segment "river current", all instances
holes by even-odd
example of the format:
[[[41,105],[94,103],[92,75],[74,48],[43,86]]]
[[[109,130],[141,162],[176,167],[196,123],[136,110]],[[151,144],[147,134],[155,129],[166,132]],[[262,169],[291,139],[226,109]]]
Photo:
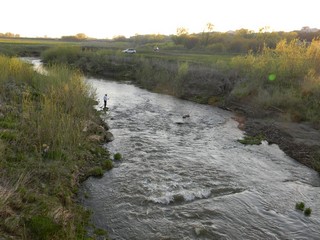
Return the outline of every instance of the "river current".
[[[110,126],[115,140],[104,145],[112,154],[118,152],[123,156],[122,161],[116,162],[115,167],[101,178],[89,178],[82,186],[82,202],[87,208],[93,211],[92,220],[97,227],[107,230],[111,239],[123,240],[192,239],[320,239],[320,178],[318,173],[302,165],[284,154],[277,145],[265,142],[257,146],[243,145],[236,140],[243,138],[244,132],[237,128],[237,123],[232,118],[232,113],[213,107],[182,100],[169,96],[149,92],[133,85],[98,79],[88,79],[88,83],[95,87],[100,108],[104,94],[108,92],[109,98],[108,104],[109,110],[103,116]],[[313,210],[310,216],[305,216],[303,212],[295,209],[296,202],[302,202]]]

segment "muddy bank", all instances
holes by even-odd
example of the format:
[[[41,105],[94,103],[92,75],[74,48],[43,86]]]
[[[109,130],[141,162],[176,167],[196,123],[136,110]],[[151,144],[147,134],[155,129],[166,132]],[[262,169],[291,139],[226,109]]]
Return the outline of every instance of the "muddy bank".
[[[236,113],[235,119],[239,122],[239,128],[245,131],[248,136],[255,136],[262,134],[270,144],[277,144],[287,155],[301,163],[319,172],[320,172],[320,131],[311,124],[302,122],[302,123],[291,122],[283,119],[282,113],[274,109],[270,110],[262,110],[248,104],[243,104],[229,102],[228,109]]]
[[[307,124],[301,123],[296,123],[279,121],[275,119],[271,120],[265,119],[256,119],[248,118],[244,124],[244,129],[247,134],[253,136],[257,135],[262,133],[266,138],[269,143],[275,143],[289,156],[307,166],[316,170],[320,173],[320,135],[319,131],[313,128]]]

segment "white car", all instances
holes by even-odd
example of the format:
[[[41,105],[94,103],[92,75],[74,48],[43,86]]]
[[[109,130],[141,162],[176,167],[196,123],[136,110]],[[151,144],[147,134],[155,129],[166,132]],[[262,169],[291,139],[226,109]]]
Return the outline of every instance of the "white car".
[[[124,50],[121,52],[128,53],[136,53],[136,50],[131,48],[129,48]]]

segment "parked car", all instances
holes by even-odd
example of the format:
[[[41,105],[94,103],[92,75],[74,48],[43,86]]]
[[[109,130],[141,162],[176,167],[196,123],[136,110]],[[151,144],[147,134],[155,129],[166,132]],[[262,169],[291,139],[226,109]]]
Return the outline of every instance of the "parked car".
[[[131,48],[129,48],[124,50],[121,52],[128,53],[136,53],[136,50]]]

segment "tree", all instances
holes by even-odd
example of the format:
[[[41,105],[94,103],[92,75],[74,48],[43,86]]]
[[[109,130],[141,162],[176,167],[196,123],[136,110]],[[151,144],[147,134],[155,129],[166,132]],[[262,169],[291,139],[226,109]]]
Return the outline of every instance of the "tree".
[[[209,23],[206,24],[207,32],[212,32],[214,28],[214,25],[213,24],[209,22]]]
[[[15,37],[15,34],[10,32],[7,32],[3,35],[6,37],[11,38]]]
[[[84,40],[89,38],[88,37],[86,34],[82,33],[78,33],[78,35],[77,33],[75,37],[80,40]]]
[[[210,35],[214,28],[214,25],[213,24],[209,22],[209,23],[206,24],[206,28],[203,30],[201,40],[201,45],[206,46],[208,46],[209,45]]]
[[[188,35],[190,36],[186,36],[184,39],[183,44],[187,49],[191,49],[195,47],[198,43],[199,42],[199,38],[193,35]]]
[[[187,34],[189,34],[188,29],[183,27],[181,27],[177,28],[177,29],[176,33],[177,31],[177,36],[189,35]]]
[[[114,36],[112,39],[112,40],[117,41],[124,41],[128,40],[125,36],[121,35],[117,35],[119,36]]]
[[[177,45],[182,44],[184,44],[185,40],[189,33],[188,34],[188,29],[183,27],[179,27],[179,29],[178,27],[176,31],[177,33],[177,34],[172,36],[172,38],[173,42]]]

